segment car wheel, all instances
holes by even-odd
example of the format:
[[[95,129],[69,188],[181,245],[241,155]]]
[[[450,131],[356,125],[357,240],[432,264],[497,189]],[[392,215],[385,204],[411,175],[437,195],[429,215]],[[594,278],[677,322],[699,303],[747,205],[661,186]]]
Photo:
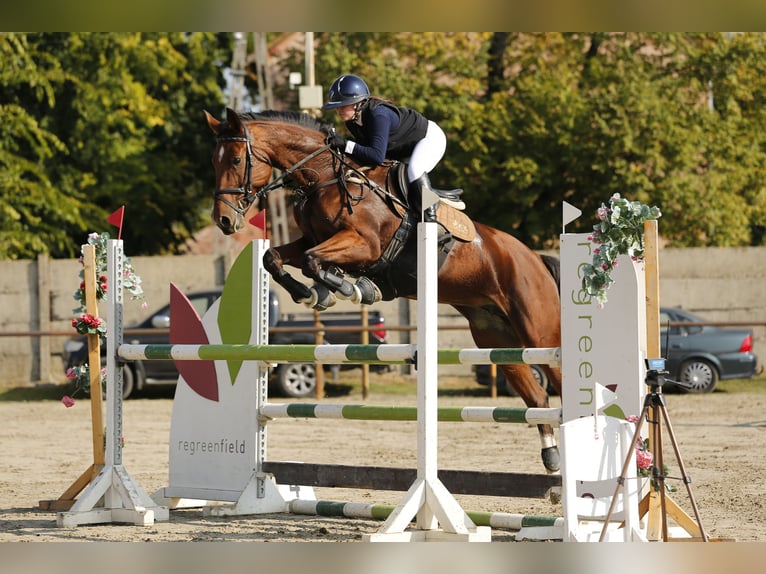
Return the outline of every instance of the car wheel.
[[[314,395],[316,391],[316,369],[313,364],[305,363],[300,364],[283,364],[278,367],[275,374],[277,386],[280,392],[285,396],[297,398],[301,398]]]
[[[542,369],[535,365],[531,365],[531,368],[533,375],[540,386],[548,393],[548,383],[549,385],[548,377]],[[497,377],[497,381],[499,385],[502,382],[507,395],[512,396],[518,396],[517,392],[505,378],[503,373],[498,370]]]
[[[133,370],[127,365],[122,365],[121,368],[123,389],[122,390],[123,401],[127,399],[134,394],[135,388],[135,378]]]
[[[687,383],[685,387],[678,386],[682,392],[699,394],[702,393],[709,393],[713,391],[718,380],[718,375],[717,371],[713,365],[707,361],[700,359],[686,360],[681,366],[679,380],[683,383]]]

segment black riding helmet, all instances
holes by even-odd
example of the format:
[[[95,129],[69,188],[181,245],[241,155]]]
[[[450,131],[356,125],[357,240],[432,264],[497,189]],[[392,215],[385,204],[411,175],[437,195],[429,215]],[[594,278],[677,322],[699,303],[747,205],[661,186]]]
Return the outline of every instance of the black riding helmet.
[[[329,101],[323,106],[322,110],[328,110],[353,104],[360,102],[370,97],[370,92],[366,83],[359,77],[355,75],[347,74],[339,77],[334,81],[329,90]]]

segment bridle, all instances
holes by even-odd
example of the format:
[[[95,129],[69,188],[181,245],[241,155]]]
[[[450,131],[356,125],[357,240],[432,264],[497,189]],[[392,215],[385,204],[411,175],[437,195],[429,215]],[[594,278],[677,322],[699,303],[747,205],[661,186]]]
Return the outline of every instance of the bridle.
[[[239,215],[243,217],[253,202],[264,198],[271,192],[283,186],[284,181],[307,162],[326,150],[331,149],[329,145],[324,145],[302,159],[286,170],[279,176],[266,185],[254,191],[252,184],[252,168],[256,160],[266,164],[273,169],[270,158],[263,153],[257,150],[257,156],[253,149],[246,124],[242,123],[244,136],[221,136],[216,138],[216,142],[242,142],[246,144],[246,160],[245,171],[242,184],[238,187],[226,188],[219,188],[214,191],[214,201],[221,201],[230,207]],[[242,196],[235,205],[222,195],[237,194]]]

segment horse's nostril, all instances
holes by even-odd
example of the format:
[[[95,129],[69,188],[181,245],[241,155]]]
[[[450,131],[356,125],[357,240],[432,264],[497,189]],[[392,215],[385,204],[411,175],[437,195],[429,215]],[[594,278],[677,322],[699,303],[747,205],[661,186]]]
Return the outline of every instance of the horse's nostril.
[[[220,218],[220,223],[221,227],[227,229],[231,227],[231,222],[229,218],[224,216]]]

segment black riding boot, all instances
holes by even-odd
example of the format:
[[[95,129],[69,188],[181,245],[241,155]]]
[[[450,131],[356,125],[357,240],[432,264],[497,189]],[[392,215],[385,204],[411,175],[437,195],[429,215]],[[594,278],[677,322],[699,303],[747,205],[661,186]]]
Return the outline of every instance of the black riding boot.
[[[451,202],[462,203],[460,196],[463,190],[461,189],[448,190],[434,189],[431,185],[430,180],[427,173],[423,173],[420,177],[410,183],[408,192],[410,204],[415,212],[419,214],[422,208],[422,194],[424,190],[430,190],[441,198]]]

